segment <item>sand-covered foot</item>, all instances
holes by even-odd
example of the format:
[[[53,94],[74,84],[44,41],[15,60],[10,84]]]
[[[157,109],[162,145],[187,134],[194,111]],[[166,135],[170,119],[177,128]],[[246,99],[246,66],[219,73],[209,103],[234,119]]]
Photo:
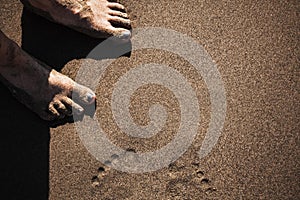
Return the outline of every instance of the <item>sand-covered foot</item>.
[[[83,114],[84,110],[81,105],[87,105],[95,102],[96,97],[93,91],[88,88],[78,84],[66,76],[50,68],[44,64],[31,57],[12,41],[10,40],[0,31],[0,80],[9,87],[13,94],[18,99],[42,118],[46,120],[53,120],[74,114],[79,115]]]
[[[126,14],[124,6],[118,3],[105,0],[22,0],[24,6],[28,8],[34,12],[47,18],[51,20],[69,27],[89,35],[93,37],[100,38],[107,38],[113,36],[125,40],[129,40],[131,36],[130,27],[130,21],[127,14]]]

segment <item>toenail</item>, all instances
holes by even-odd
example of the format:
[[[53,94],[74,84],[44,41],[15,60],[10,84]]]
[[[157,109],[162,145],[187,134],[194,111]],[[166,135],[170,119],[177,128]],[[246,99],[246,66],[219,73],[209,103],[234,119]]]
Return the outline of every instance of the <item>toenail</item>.
[[[125,30],[121,36],[121,39],[129,39],[131,35],[131,33],[128,29],[126,32]]]
[[[77,115],[81,115],[84,111],[84,109],[82,108],[78,108],[77,112],[76,113]]]
[[[93,94],[89,93],[88,92],[87,97],[88,102],[93,102],[95,100],[96,96]]]

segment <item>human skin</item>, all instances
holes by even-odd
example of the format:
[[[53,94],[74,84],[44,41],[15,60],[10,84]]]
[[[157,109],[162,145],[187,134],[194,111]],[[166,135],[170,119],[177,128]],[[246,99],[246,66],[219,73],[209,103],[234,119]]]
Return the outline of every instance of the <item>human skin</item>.
[[[18,45],[7,37],[0,30],[0,79],[11,91],[16,98],[37,114],[43,119],[48,120],[53,120],[58,119],[75,114],[80,115],[84,112],[83,105],[91,104],[95,102],[96,96],[94,92],[88,88],[77,83],[68,77],[52,69],[23,51]],[[105,0],[21,0],[25,7],[34,12],[52,21],[69,27],[93,37],[102,38],[114,37],[122,41],[127,41],[131,38],[130,25],[130,21],[123,5]]]
[[[68,77],[54,70],[32,57],[24,51],[14,42],[4,35],[5,34],[0,30],[0,79],[11,91],[16,98],[37,114],[43,119],[48,120],[53,120],[65,117],[65,116],[75,114],[80,115],[85,111],[81,105],[94,103],[96,96],[94,92],[88,88],[78,84]]]
[[[21,0],[25,7],[42,16],[50,20],[55,22],[69,27],[78,31],[89,35],[96,38],[102,38],[115,37],[124,40],[129,40],[131,36],[130,28],[130,21],[123,5],[115,2],[110,2],[106,0]]]

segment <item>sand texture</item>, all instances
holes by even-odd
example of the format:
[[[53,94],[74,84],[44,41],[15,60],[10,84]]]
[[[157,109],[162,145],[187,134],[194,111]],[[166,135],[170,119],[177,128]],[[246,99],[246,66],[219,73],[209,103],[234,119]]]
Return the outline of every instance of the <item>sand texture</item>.
[[[300,2],[296,0],[285,1],[257,0],[249,1],[235,0],[231,1],[177,0],[158,1],[154,0],[122,0],[133,22],[133,29],[145,27],[159,27],[171,29],[187,35],[203,46],[216,64],[223,81],[227,99],[227,108],[225,124],[218,142],[209,155],[202,159],[197,155],[210,121],[210,106],[209,93],[203,78],[196,73],[188,62],[179,56],[162,50],[148,49],[133,51],[130,56],[124,56],[117,59],[112,63],[96,89],[98,100],[96,114],[110,140],[118,146],[132,151],[143,152],[159,149],[170,142],[176,133],[180,117],[180,108],[172,92],[156,85],[148,85],[136,91],[132,97],[130,111],[137,124],[145,125],[149,120],[147,114],[149,106],[154,102],[160,102],[167,107],[168,122],[163,132],[148,139],[133,138],[120,131],[112,114],[110,103],[114,86],[118,79],[129,70],[141,64],[152,63],[162,63],[173,67],[186,77],[196,92],[199,102],[201,123],[198,132],[189,149],[171,165],[155,172],[136,174],[122,172],[108,167],[91,155],[81,141],[73,123],[67,123],[54,128],[41,120],[13,98],[5,87],[1,84],[1,136],[1,151],[3,160],[1,162],[1,187],[11,199],[124,199],[287,199],[300,199],[300,147],[300,106],[300,70],[299,66],[300,44],[299,40],[300,22],[299,16]],[[0,29],[30,54],[74,79],[82,62],[88,53],[97,45],[99,41],[48,21],[23,9],[22,4],[15,0],[8,1],[0,0]],[[114,49],[108,49],[102,56],[111,55]]]

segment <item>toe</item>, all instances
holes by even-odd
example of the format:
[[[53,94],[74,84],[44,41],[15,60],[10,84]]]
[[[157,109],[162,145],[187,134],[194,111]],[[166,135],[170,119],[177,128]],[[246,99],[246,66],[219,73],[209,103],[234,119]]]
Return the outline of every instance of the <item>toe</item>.
[[[114,2],[109,2],[108,5],[109,8],[116,10],[125,11],[125,7],[122,5],[118,3]]]
[[[72,110],[67,108],[62,102],[58,101],[54,103],[54,106],[56,110],[60,113],[64,115],[71,116],[72,114]]]
[[[81,85],[77,84],[76,84],[73,89],[72,95],[72,99],[73,98],[81,103],[88,105],[94,103],[96,98],[96,96],[94,92],[90,89]]]
[[[49,118],[59,118],[60,116],[59,112],[57,110],[54,105],[54,103],[50,103],[48,107],[49,114],[50,114]]]
[[[117,38],[125,41],[129,41],[131,37],[131,33],[128,29],[122,28],[111,26],[109,28],[110,34]]]
[[[114,10],[112,10],[108,13],[112,16],[117,16],[121,17],[125,19],[128,19],[128,14],[126,13]]]
[[[76,103],[71,99],[67,97],[63,97],[65,98],[62,98],[62,101],[65,105],[67,107],[70,109],[72,109],[75,114],[79,115],[83,114],[84,110],[81,106]]]
[[[130,20],[129,19],[125,19],[121,17],[117,16],[110,16],[109,18],[109,22],[114,25],[118,27],[118,26],[126,28],[131,28]]]

